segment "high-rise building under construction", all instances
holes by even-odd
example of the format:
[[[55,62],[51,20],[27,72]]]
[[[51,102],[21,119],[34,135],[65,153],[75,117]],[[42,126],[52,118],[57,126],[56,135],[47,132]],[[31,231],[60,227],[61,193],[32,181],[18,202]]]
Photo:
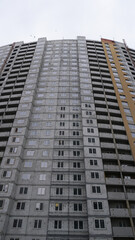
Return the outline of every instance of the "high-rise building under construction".
[[[79,37],[74,40],[55,40],[49,41],[45,38],[41,38],[36,42],[25,43],[21,42],[14,43],[0,48],[0,182],[0,240],[131,240],[135,240],[135,50],[128,48],[125,43],[104,39],[97,41],[88,40],[83,37]]]

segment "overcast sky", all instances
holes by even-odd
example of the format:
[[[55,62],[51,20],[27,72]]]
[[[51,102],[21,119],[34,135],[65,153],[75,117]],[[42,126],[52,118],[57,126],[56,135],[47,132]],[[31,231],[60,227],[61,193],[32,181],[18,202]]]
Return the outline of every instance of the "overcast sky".
[[[61,39],[76,39],[77,36],[86,36],[87,39],[100,40],[101,37],[111,39],[122,42],[124,38],[129,47],[135,48],[135,0],[0,0],[0,28],[1,32],[0,37],[0,46],[8,44],[13,42],[22,41],[27,42],[34,41],[41,37],[45,37],[46,36],[48,40]]]

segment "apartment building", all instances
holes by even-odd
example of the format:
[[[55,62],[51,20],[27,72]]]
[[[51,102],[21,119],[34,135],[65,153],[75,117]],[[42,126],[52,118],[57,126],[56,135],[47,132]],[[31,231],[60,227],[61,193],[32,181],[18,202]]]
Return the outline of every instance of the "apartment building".
[[[74,40],[57,40],[49,41],[45,38],[41,38],[36,42],[25,43],[21,42],[14,43],[0,48],[0,182],[0,240],[131,240],[135,240],[135,50],[128,48],[125,43],[104,39],[100,41],[88,40],[84,37],[78,37]]]

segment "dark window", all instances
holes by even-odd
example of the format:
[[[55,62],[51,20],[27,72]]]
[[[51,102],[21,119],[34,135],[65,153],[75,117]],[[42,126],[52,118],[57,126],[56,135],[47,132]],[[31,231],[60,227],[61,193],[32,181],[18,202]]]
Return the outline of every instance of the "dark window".
[[[14,219],[13,223],[13,227],[16,228],[16,227],[21,228],[22,226],[22,219]]]
[[[54,228],[57,229],[61,229],[62,227],[62,221],[60,220],[55,220],[54,223]]]
[[[34,228],[41,228],[42,222],[42,220],[35,220],[34,223]]]
[[[25,208],[25,202],[18,202],[16,206],[16,209],[20,210],[18,209],[24,210]]]
[[[23,194],[27,194],[28,190],[28,188],[26,187],[20,187],[20,192],[18,193]]]
[[[77,204],[76,202],[74,205],[74,211],[82,211],[82,204],[80,203]]]
[[[74,229],[83,229],[83,221],[74,221]]]
[[[103,209],[102,202],[93,202],[93,208],[96,209]]]
[[[100,186],[92,186],[92,192],[95,193],[101,193],[101,191]]]
[[[55,210],[58,211],[62,211],[62,203],[56,203],[55,206]]]

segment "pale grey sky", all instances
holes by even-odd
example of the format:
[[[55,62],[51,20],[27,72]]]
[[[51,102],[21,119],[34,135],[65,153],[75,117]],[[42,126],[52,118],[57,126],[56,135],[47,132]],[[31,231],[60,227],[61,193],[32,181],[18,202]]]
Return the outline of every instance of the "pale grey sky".
[[[28,42],[37,40],[40,37],[44,37],[46,36],[48,40],[61,39],[74,39],[78,36],[86,36],[87,39],[100,40],[101,37],[111,39],[122,42],[122,39],[124,39],[129,47],[135,48],[135,29],[134,25],[135,19],[135,0],[0,0],[0,27],[1,31],[0,42],[0,46],[8,44],[14,42],[21,41]]]

